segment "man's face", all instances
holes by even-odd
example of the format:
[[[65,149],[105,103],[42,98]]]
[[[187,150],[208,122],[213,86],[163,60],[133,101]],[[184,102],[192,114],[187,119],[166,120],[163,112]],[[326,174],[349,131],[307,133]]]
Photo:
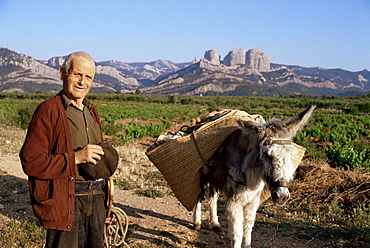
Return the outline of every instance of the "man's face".
[[[82,103],[82,101],[89,91],[92,86],[93,81],[95,72],[95,65],[88,60],[80,57],[75,57],[71,62],[70,71],[68,72],[64,71],[64,68],[60,67],[60,75],[63,82],[63,91],[66,96],[73,102],[78,105],[78,103]]]

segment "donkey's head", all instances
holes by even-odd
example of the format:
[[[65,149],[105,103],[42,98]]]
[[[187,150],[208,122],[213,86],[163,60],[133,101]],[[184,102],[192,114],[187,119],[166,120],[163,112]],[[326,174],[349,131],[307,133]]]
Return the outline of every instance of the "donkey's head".
[[[290,193],[288,189],[289,182],[293,180],[294,174],[296,167],[293,162],[293,157],[297,152],[297,148],[292,145],[292,140],[299,130],[300,130],[306,125],[316,106],[312,105],[302,112],[284,121],[276,118],[273,118],[265,123],[237,120],[238,124],[243,131],[248,133],[256,138],[258,145],[258,160],[264,170],[263,174],[264,178],[270,189],[272,198],[275,204],[283,206],[290,197]]]

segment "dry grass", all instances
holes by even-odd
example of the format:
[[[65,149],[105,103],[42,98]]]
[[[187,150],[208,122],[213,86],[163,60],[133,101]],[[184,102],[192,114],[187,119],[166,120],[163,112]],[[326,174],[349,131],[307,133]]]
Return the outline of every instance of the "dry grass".
[[[33,216],[29,200],[28,185],[26,180],[8,174],[0,169],[0,201],[1,205],[0,210],[0,247],[9,248],[22,247],[29,248],[42,247],[45,237],[45,230],[40,227],[37,219]]]
[[[292,192],[294,192],[292,202],[314,202],[317,208],[322,208],[334,201],[346,208],[366,206],[370,206],[370,173],[364,173],[360,170],[353,171],[333,168],[324,162],[314,161],[316,160],[306,159],[301,164],[297,170],[297,176],[291,188]]]
[[[116,185],[117,185],[122,189],[136,189],[138,193],[142,195],[143,191],[152,192],[153,197],[159,197],[165,194],[173,194],[163,176],[154,165],[150,162],[145,154],[143,149],[144,143],[150,143],[152,139],[147,139],[137,140],[123,146],[116,148],[120,156],[120,162],[116,171],[113,177]]]
[[[45,239],[45,230],[39,226],[38,221],[34,218],[30,218],[26,220],[20,220],[16,218],[11,218],[11,219],[0,216],[0,246],[6,248],[20,247],[27,248],[31,248],[42,247]]]

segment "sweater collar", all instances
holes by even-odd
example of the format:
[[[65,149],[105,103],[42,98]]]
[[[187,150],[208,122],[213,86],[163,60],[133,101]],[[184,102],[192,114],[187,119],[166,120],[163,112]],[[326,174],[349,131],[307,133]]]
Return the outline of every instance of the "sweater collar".
[[[78,107],[74,105],[70,100],[63,92],[64,91],[60,91],[59,94],[61,98],[62,103],[65,110],[70,106],[77,108]],[[91,102],[86,98],[84,98],[83,101],[83,105],[89,109],[90,111],[92,107],[92,106]]]

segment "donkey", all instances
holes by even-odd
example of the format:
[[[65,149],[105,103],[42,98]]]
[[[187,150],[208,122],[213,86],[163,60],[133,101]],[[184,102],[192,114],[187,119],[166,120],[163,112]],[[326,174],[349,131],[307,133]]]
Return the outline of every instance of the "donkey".
[[[272,199],[276,205],[284,205],[290,197],[290,193],[288,189],[289,182],[293,180],[295,168],[292,159],[298,150],[292,145],[293,136],[307,124],[316,106],[312,105],[302,112],[284,121],[277,118],[273,118],[263,123],[250,121],[236,120],[240,129],[236,130],[226,138],[209,161],[209,172],[202,175],[201,182],[203,189],[193,210],[194,229],[201,229],[201,201],[205,196],[207,190],[210,198],[210,224],[214,230],[220,231],[220,226],[217,214],[217,201],[220,193],[224,193],[226,200],[226,208],[228,220],[228,230],[231,241],[231,247],[251,247],[251,234],[255,220],[256,212],[260,204],[260,196],[266,184],[269,188]]]

